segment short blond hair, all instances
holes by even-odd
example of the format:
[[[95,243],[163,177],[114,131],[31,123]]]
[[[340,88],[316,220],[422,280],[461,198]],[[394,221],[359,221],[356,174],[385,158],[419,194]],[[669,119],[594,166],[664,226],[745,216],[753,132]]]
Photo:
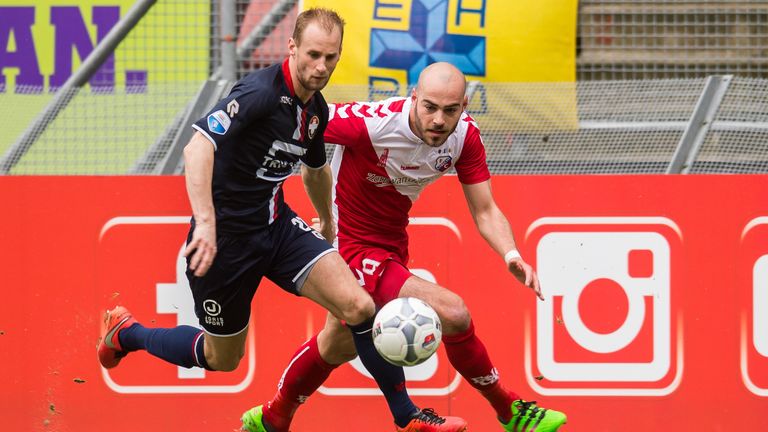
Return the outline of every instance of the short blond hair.
[[[338,26],[341,33],[341,40],[343,40],[344,28],[345,22],[337,12],[327,8],[315,7],[306,10],[300,13],[297,18],[292,37],[297,47],[301,42],[301,36],[308,25],[313,22],[317,22],[321,27],[330,33]]]

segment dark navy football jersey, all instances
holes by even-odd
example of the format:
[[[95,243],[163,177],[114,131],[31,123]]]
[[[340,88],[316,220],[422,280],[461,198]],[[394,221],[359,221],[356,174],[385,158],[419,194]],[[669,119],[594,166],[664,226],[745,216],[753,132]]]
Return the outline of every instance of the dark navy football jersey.
[[[208,115],[196,122],[193,127],[207,137],[215,147],[212,189],[218,231],[234,233],[255,230],[271,224],[281,213],[285,206],[282,185],[299,161],[313,168],[321,168],[326,162],[323,134],[328,120],[328,107],[319,91],[305,104],[294,94],[287,58],[282,65],[278,64],[251,73],[238,82],[227,97],[218,102]]]

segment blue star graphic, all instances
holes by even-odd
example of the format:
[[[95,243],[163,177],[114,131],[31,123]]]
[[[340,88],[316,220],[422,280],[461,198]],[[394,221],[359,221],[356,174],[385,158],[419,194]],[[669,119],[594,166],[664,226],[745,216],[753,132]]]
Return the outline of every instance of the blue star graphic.
[[[413,0],[409,31],[403,31],[380,29],[375,28],[371,30],[370,59],[371,66],[393,69],[406,69],[409,86],[416,83],[421,70],[431,63],[443,61],[453,64],[465,74],[479,76],[485,76],[485,37],[453,34],[447,34],[448,0]]]

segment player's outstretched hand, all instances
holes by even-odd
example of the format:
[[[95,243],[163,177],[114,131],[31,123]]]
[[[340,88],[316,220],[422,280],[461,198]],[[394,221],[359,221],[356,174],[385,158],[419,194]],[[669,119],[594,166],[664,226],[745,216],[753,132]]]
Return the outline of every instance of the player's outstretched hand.
[[[532,267],[520,258],[510,260],[508,267],[509,271],[523,284],[534,291],[534,292],[540,300],[544,300],[537,274]]]
[[[217,252],[216,241],[216,234],[215,225],[211,224],[196,224],[193,234],[192,239],[185,249],[184,256],[187,257],[191,256],[189,263],[189,268],[193,271],[195,276],[200,277],[204,276],[210,267]]]

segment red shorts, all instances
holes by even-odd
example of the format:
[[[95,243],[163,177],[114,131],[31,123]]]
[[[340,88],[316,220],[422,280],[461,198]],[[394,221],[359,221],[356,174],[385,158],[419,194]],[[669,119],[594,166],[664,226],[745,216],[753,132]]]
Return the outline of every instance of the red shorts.
[[[376,248],[360,248],[351,257],[343,256],[360,284],[372,297],[377,307],[382,306],[393,299],[397,298],[402,287],[411,274],[397,254]]]

